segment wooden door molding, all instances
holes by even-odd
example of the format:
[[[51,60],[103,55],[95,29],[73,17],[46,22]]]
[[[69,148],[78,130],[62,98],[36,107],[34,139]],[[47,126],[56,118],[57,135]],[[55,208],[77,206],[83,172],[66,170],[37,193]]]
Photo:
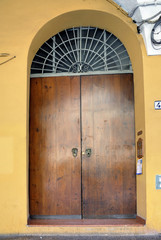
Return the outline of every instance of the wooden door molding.
[[[134,96],[132,74],[124,74],[120,75],[110,75],[88,76],[81,76],[82,108],[82,148],[83,152],[88,148],[92,149],[91,158],[83,154],[82,166],[83,212],[84,218],[102,218],[125,216],[134,216],[136,213],[136,197],[135,162],[135,148],[134,125]]]
[[[37,78],[31,79],[30,106],[30,215],[49,215],[64,216],[68,215],[77,216],[81,216],[81,163],[80,159],[81,155],[80,140],[80,77],[49,77],[47,78]],[[74,147],[78,149],[78,153],[77,157],[73,157],[72,150]]]
[[[136,190],[135,167],[135,148],[134,125],[134,96],[132,74],[122,74],[120,75],[106,75],[71,77],[59,77],[37,78],[31,79],[30,103],[30,215],[34,217],[43,218],[62,218],[66,219],[71,218],[104,218],[124,216],[130,217],[136,215]],[[78,154],[75,158],[72,154],[72,148],[78,148]],[[86,152],[87,149],[91,149],[91,156],[89,157]]]

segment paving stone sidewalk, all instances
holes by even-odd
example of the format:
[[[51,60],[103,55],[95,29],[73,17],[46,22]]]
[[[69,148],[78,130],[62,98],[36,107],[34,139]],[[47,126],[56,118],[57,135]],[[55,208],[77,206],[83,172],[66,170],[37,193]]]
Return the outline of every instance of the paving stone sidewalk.
[[[119,236],[103,235],[95,236],[97,235],[74,235],[76,236],[70,235],[49,235],[39,235],[15,236],[0,236],[0,239],[9,240],[161,240],[161,234],[157,235],[123,235]]]

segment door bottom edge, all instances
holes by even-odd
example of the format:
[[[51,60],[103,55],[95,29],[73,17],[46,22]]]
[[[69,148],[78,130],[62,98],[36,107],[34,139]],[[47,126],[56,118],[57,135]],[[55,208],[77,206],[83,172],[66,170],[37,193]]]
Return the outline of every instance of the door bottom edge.
[[[76,219],[80,219],[82,218],[81,215],[30,215],[30,219],[47,219],[45,220],[49,219],[58,220],[63,219],[61,220]]]
[[[136,219],[137,215],[135,214],[126,214],[118,215],[114,214],[116,215],[96,215],[98,216],[92,215],[88,215],[83,217],[83,219]]]

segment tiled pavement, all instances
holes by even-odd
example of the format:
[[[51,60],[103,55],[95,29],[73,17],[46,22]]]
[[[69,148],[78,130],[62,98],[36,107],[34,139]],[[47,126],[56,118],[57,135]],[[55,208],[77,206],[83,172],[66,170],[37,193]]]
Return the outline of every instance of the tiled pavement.
[[[9,240],[161,240],[161,234],[157,235],[128,235],[122,236],[124,235],[119,236],[109,235],[88,235],[60,235],[62,236],[58,235],[36,235],[18,236],[13,235],[9,236],[4,236],[0,235],[0,239]]]

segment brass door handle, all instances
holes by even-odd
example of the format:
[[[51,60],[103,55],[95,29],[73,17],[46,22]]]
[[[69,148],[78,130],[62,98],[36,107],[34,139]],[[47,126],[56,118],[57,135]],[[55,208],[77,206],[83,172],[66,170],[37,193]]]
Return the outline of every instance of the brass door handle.
[[[72,153],[73,157],[77,157],[78,151],[78,149],[76,148],[72,148]]]
[[[92,150],[90,149],[86,149],[85,152],[87,157],[90,157],[92,152]]]

